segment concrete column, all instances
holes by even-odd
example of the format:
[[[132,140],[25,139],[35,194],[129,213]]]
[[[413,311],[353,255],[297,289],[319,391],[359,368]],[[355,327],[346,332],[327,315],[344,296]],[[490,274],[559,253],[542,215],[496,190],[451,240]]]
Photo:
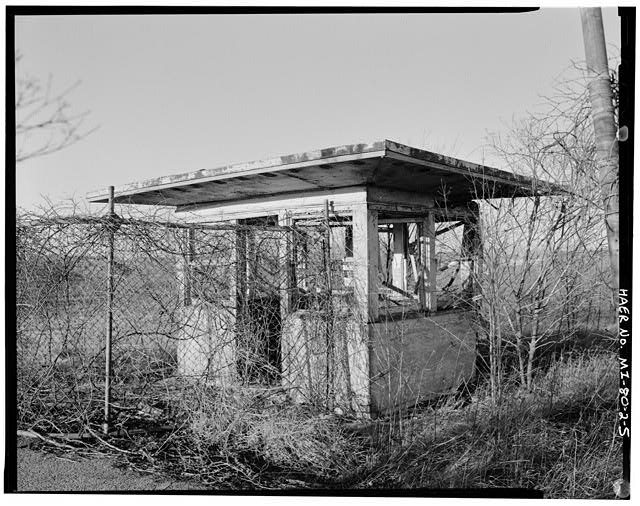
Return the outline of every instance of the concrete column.
[[[462,238],[462,263],[460,271],[462,289],[465,296],[469,298],[473,296],[474,288],[474,280],[479,275],[480,261],[482,250],[482,242],[480,230],[480,223],[479,208],[478,204],[474,202],[470,202],[468,206],[472,214],[465,219]]]
[[[371,210],[364,204],[353,207],[353,243],[354,265],[353,277],[356,302],[360,314],[366,322],[372,322],[377,319],[379,310],[378,297],[378,264],[379,260],[378,227],[378,218],[377,211]]]
[[[435,217],[433,212],[430,212],[424,220],[419,225],[419,232],[421,279],[420,299],[421,307],[426,310],[433,312],[437,311],[437,263],[435,242],[436,238],[435,227]]]
[[[368,416],[371,408],[370,395],[371,382],[370,369],[372,350],[370,330],[374,321],[378,318],[379,307],[378,302],[378,269],[379,255],[378,232],[378,218],[377,211],[368,209],[366,204],[356,205],[352,210],[353,226],[353,281],[356,313],[347,326],[347,350],[349,366],[350,384],[352,395],[352,408],[361,415]]]
[[[237,372],[237,317],[239,300],[238,296],[239,288],[242,284],[237,275],[237,267],[240,256],[239,245],[239,237],[241,233],[236,230],[228,232],[229,248],[228,264],[223,273],[229,277],[229,289],[226,301],[222,301],[222,307],[218,303],[214,306],[210,305],[202,306],[208,314],[208,331],[211,337],[209,364],[210,374],[217,384],[223,388],[234,384],[238,381]],[[230,223],[238,224],[236,219]]]
[[[392,275],[392,284],[399,289],[406,291],[407,289],[407,274],[406,270],[407,266],[407,223],[393,223],[393,252]]]
[[[293,300],[294,278],[295,274],[293,257],[294,253],[294,244],[295,238],[292,232],[283,229],[281,236],[279,250],[281,293],[281,301],[280,299],[282,323],[293,309]],[[285,211],[281,211],[278,216],[278,226],[289,227],[293,224],[293,218]]]
[[[436,240],[435,217],[433,212],[430,212],[427,217],[426,224],[427,255],[426,259],[426,263],[428,270],[427,290],[428,294],[427,299],[427,310],[434,312],[437,310],[437,268],[436,245]]]

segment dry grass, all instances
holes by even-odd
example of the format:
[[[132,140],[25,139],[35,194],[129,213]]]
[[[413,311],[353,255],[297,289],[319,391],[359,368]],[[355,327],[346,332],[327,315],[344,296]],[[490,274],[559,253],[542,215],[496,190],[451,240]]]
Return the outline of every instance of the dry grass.
[[[346,418],[308,407],[291,404],[283,390],[238,388],[233,390],[193,384],[181,387],[181,396],[173,398],[173,418],[177,428],[169,433],[109,440],[112,447],[100,446],[103,453],[121,447],[120,457],[128,460],[130,466],[167,477],[195,479],[210,489],[363,488],[458,488],[515,487],[541,490],[548,498],[613,498],[612,482],[622,475],[621,441],[615,436],[617,416],[617,358],[610,352],[586,353],[555,362],[539,375],[531,392],[512,384],[498,403],[493,403],[485,387],[480,385],[465,405],[453,399],[394,420],[376,420],[364,431],[349,430]]]
[[[277,390],[239,390],[232,392],[209,389],[199,393],[197,400],[198,407],[191,412],[190,420],[195,446],[202,452],[214,452],[233,460],[240,459],[264,479],[269,476],[277,481],[279,478],[296,477],[315,484],[327,484],[339,479],[362,460],[363,456],[359,441],[346,432],[340,419],[313,409],[291,404],[286,399],[285,394]]]
[[[615,355],[608,354],[586,355],[554,363],[548,371],[538,377],[532,392],[517,388],[508,389],[501,401],[494,406],[486,391],[477,391],[468,405],[460,408],[451,402],[405,421],[393,430],[403,433],[400,442],[380,447],[375,460],[363,471],[360,486],[445,488],[518,487],[541,489],[546,497],[597,498],[613,497],[612,482],[621,476],[622,461],[620,441],[615,438],[616,419],[617,363]]]
[[[276,389],[222,391],[209,387],[197,387],[183,404],[186,431],[174,439],[189,447],[188,452],[181,454],[176,474],[182,477],[200,475],[211,488],[298,488],[302,487],[359,488],[456,488],[515,487],[542,490],[546,498],[613,498],[612,484],[622,473],[621,444],[616,437],[617,361],[613,353],[597,352],[557,361],[537,378],[531,392],[512,385],[496,405],[483,387],[479,387],[466,405],[451,400],[401,419],[375,421],[364,433],[347,430],[344,418],[289,403],[284,392]],[[165,445],[165,451],[171,453],[171,445]]]

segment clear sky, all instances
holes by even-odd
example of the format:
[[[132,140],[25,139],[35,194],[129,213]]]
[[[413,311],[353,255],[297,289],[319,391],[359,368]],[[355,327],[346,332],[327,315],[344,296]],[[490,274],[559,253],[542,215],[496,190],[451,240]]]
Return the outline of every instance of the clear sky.
[[[55,202],[72,196],[82,200],[88,191],[147,178],[356,142],[370,142],[386,138],[479,162],[490,162],[483,148],[488,131],[502,131],[505,123],[533,108],[559,75],[574,61],[584,59],[579,9],[545,9],[539,12],[520,14],[220,15],[191,16],[66,16],[17,18],[16,46],[22,53],[24,70],[41,77],[53,76],[53,89],[63,89],[81,78],[82,82],[69,98],[76,111],[91,110],[87,124],[100,127],[86,139],[63,151],[17,165],[17,206],[31,207],[42,202],[42,194]],[[619,54],[619,19],[616,8],[605,8],[603,14],[610,56]]]

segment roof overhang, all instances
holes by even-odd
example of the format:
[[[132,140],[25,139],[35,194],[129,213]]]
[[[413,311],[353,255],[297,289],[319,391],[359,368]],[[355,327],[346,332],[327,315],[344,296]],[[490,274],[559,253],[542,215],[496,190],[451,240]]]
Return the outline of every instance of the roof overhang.
[[[368,144],[353,144],[252,162],[232,165],[140,181],[114,188],[115,202],[120,203],[171,206],[181,207],[199,204],[233,202],[254,198],[357,186],[370,186],[407,191],[434,196],[437,200],[457,205],[479,198],[504,198],[563,193],[562,187],[508,172],[415,148],[387,140]],[[89,202],[103,203],[108,201],[108,188],[87,194]]]

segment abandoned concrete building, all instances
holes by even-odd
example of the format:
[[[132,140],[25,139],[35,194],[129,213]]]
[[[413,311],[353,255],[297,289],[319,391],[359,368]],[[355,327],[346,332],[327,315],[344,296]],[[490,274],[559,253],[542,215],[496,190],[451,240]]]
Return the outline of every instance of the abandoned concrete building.
[[[242,318],[260,319],[259,310],[277,309],[278,321],[260,336],[268,342],[264,358],[276,371],[268,381],[287,389],[293,401],[311,402],[331,391],[330,405],[366,416],[378,416],[452,390],[473,376],[476,353],[476,335],[469,308],[474,289],[471,276],[482,246],[478,226],[478,205],[473,201],[485,193],[495,198],[532,196],[532,181],[525,177],[388,141],[349,145],[143,181],[115,188],[115,203],[174,206],[176,212],[195,222],[247,224],[263,223],[275,227],[290,227],[318,221],[331,228],[331,257],[342,263],[341,285],[329,286],[332,316],[305,308],[298,300],[305,288],[295,250],[307,247],[299,243],[284,247],[278,286],[268,294],[247,291],[251,257],[247,251],[256,245],[252,232],[237,232],[234,255],[240,268],[236,268],[229,297],[235,309],[222,317],[212,305],[187,317],[195,320],[190,327],[199,329],[196,347],[178,344],[178,368],[181,375],[198,375],[215,368],[215,382],[235,382],[240,370],[238,326]],[[439,248],[441,238],[448,233],[460,234],[454,272],[447,281],[437,273],[446,271],[448,258]],[[106,190],[89,194],[91,203],[107,202]],[[332,356],[327,355],[327,333],[331,333]],[[332,359],[337,365],[331,373],[326,363]],[[453,284],[458,287],[455,297],[451,297]],[[263,297],[259,305],[251,298]]]

